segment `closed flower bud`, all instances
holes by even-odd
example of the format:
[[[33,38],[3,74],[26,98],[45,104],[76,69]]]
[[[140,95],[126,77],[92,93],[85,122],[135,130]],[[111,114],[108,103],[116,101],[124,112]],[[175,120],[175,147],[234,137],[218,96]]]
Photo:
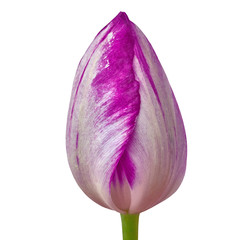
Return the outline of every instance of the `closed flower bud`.
[[[151,45],[145,36],[137,26],[129,20],[126,14],[121,12],[104,28],[100,31],[91,44],[80,62],[75,77],[69,109],[66,134],[67,152],[70,168],[77,183],[87,196],[97,203],[104,207],[115,210],[121,213],[137,214],[148,209],[161,202],[173,194],[179,187],[183,179],[186,167],[187,145],[185,131],[181,115],[175,97],[162,67]]]

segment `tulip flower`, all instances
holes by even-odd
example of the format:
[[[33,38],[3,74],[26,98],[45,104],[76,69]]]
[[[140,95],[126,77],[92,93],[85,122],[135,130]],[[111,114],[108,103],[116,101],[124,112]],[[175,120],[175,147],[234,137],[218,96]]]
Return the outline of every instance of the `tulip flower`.
[[[78,66],[73,86],[68,115],[66,138],[67,152],[70,168],[77,183],[86,195],[101,206],[114,210],[121,213],[124,239],[137,239],[137,226],[139,214],[168,198],[178,189],[184,177],[186,166],[186,138],[184,126],[180,111],[174,95],[163,69],[150,43],[138,27],[130,21],[125,13],[120,12],[110,23],[99,32],[85,53]]]

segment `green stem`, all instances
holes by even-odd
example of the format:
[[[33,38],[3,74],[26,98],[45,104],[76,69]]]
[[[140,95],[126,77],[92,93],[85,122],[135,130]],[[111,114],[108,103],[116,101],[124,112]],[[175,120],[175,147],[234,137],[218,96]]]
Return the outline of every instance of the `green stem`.
[[[139,214],[121,214],[122,226],[123,240],[138,240],[138,228]]]

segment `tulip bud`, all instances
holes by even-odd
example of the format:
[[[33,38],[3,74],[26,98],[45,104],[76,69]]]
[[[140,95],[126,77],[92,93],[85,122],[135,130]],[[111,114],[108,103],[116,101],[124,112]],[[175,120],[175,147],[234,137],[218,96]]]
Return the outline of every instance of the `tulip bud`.
[[[71,170],[76,181],[85,194],[94,201],[104,207],[126,214],[137,214],[148,209],[161,202],[173,194],[179,187],[183,179],[186,167],[187,144],[183,121],[175,97],[162,67],[150,43],[138,27],[130,21],[125,13],[120,12],[110,23],[99,32],[89,47],[79,64],[74,81],[68,115],[66,138],[68,159]]]

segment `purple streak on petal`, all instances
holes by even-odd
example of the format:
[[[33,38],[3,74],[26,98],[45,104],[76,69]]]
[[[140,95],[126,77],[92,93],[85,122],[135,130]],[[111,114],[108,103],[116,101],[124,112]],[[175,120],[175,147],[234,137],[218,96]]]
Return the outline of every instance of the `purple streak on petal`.
[[[78,92],[80,84],[81,84],[83,77],[87,67],[92,56],[101,43],[105,40],[108,35],[112,30],[112,26],[104,35],[95,47],[88,60],[86,64],[79,80],[78,79],[78,84],[76,90],[73,103],[71,112],[71,116],[70,119],[72,119],[74,108],[77,97]],[[96,40],[97,36],[109,25],[106,25],[97,35],[95,38]],[[115,18],[114,18],[112,22],[116,22],[117,21],[117,17]],[[81,62],[81,60],[78,66],[79,68],[79,66]]]
[[[177,134],[176,130],[176,126],[174,124],[173,128],[174,126],[174,130],[175,144],[175,159],[178,159],[178,150],[177,146],[178,146]]]
[[[115,131],[123,131],[121,141],[122,141],[115,154],[116,158],[113,165],[110,170],[111,174],[109,185],[116,180],[115,174],[117,174],[121,184],[123,182],[124,173],[130,185],[133,184],[135,175],[134,166],[126,153],[124,153],[132,132],[135,126],[136,118],[139,112],[140,107],[139,84],[135,79],[133,68],[134,46],[135,40],[132,31],[130,23],[125,13],[120,13],[113,21],[114,27],[109,37],[108,42],[104,45],[102,58],[101,58],[98,70],[99,72],[93,80],[91,85],[95,101],[100,109],[105,109],[96,117],[96,125],[102,125],[101,128],[114,124],[119,123],[125,125],[117,125],[118,129]]]
[[[121,163],[123,164],[125,172],[126,177],[131,187],[133,187],[134,182],[136,173],[134,172],[136,172],[136,168],[133,162],[134,161],[131,161],[130,157],[125,150],[125,155],[124,155]]]
[[[72,119],[74,108],[77,97],[78,92],[80,84],[81,84],[84,74],[91,58],[94,53],[99,45],[100,45],[109,33],[112,30],[110,29],[104,36],[96,46],[91,55],[85,66],[81,76],[78,82],[78,83],[75,94],[73,103],[71,113],[71,119]],[[103,31],[105,29],[104,27]],[[102,31],[98,32],[101,33],[101,32]]]
[[[79,136],[79,132],[77,132],[76,139],[76,150],[78,147],[78,142]]]
[[[135,41],[135,46],[136,56],[141,64],[143,69],[146,74],[149,81],[151,85],[158,102],[164,118],[164,113],[160,99],[154,82],[150,73],[150,71],[149,67],[142,50],[140,45],[138,41]]]
[[[76,159],[78,167],[79,165],[79,158],[77,154]]]
[[[125,151],[123,156],[121,158],[114,172],[113,171],[112,180],[113,184],[116,184],[117,178],[120,184],[122,184],[125,176],[130,186],[133,187],[134,182],[135,178],[135,174],[136,168],[130,157],[126,151]]]
[[[91,58],[94,53],[99,46],[106,38],[112,30],[113,27],[111,27],[104,35],[95,47],[88,60],[86,64],[79,80],[78,81],[78,82],[72,106],[70,118],[72,120],[73,113],[76,101],[79,88],[79,87],[81,83],[85,72]],[[117,24],[120,20],[125,18],[125,21],[129,20],[128,19],[127,15],[125,13],[121,13],[121,12],[111,21],[112,25]],[[108,25],[106,25],[97,35],[95,38],[96,39],[99,35]],[[80,60],[78,67],[79,67],[81,62]],[[71,127],[71,124],[70,125]]]

